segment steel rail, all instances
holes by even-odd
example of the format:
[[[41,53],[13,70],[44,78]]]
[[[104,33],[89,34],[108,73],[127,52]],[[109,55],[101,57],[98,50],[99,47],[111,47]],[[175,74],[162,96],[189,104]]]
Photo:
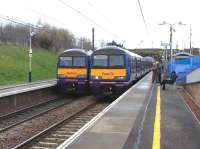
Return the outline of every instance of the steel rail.
[[[70,121],[71,120],[72,120],[77,116],[82,113],[86,111],[90,108],[94,106],[94,105],[98,103],[98,101],[95,101],[97,102],[91,104],[86,107],[85,107],[74,113],[70,115],[66,118],[52,125],[46,129],[37,134],[25,141],[13,148],[13,149],[17,149],[26,148],[28,144],[29,145],[30,145],[32,141],[33,143],[35,139],[36,140],[41,137],[48,133],[52,130],[54,130],[59,127],[63,124]]]
[[[7,130],[12,128],[13,127],[25,122],[40,116],[45,114],[51,111],[63,106],[72,102],[73,102],[73,99],[69,100],[55,107],[49,109],[45,111],[40,112],[34,115],[24,119],[18,122],[12,124],[8,126],[1,129],[0,128],[0,133],[1,133]],[[27,109],[29,110],[33,109],[31,108],[32,109]]]

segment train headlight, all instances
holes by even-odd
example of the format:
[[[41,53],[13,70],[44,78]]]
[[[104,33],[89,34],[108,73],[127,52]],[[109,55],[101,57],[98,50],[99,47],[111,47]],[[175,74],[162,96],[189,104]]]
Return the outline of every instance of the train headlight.
[[[102,78],[99,76],[92,76],[92,79],[97,79],[97,80]]]
[[[115,78],[118,80],[124,80],[125,78],[125,76],[119,76]]]
[[[92,76],[93,79],[100,79],[100,77],[98,76]]]

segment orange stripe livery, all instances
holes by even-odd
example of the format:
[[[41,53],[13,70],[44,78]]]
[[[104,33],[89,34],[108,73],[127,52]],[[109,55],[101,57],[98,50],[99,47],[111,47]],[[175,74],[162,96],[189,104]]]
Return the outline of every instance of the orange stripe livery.
[[[85,68],[58,68],[58,75],[64,75],[65,77],[72,78],[77,78],[79,76],[85,75],[86,77],[87,73],[87,69]]]
[[[91,76],[95,77],[96,76],[100,77],[102,79],[106,79],[108,80],[115,79],[115,77],[121,77],[119,76],[124,77],[126,76],[126,69],[91,69]]]

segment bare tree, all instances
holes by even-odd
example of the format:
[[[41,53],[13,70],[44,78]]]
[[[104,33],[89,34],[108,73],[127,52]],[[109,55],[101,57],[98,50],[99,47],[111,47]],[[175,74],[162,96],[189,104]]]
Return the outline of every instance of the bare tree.
[[[32,43],[34,47],[39,47],[51,50],[58,52],[61,49],[67,49],[75,47],[83,48],[88,50],[92,48],[91,41],[91,40],[84,37],[83,37],[79,39],[74,36],[71,32],[66,29],[59,28],[53,27],[47,24],[45,24],[41,29],[37,29],[33,30],[35,34],[32,38]],[[29,44],[29,28],[26,26],[18,25],[11,23],[7,24],[0,24],[0,43],[7,44],[13,44],[17,45],[28,46]],[[40,23],[40,21],[37,22]]]

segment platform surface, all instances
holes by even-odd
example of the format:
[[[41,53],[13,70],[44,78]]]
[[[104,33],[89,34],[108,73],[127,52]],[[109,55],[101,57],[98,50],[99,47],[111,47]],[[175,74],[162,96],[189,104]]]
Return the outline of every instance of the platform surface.
[[[112,106],[103,116],[94,123],[85,131],[70,144],[66,140],[58,149],[64,148],[77,149],[148,149],[152,148],[153,144],[159,142],[161,146],[156,146],[160,149],[200,149],[200,124],[193,114],[184,102],[176,87],[177,86],[167,86],[167,89],[164,91],[160,88],[158,84],[152,84],[151,81],[151,72],[141,80],[118,99],[117,103]],[[155,125],[158,97],[158,88],[160,92],[160,119],[159,124],[160,128],[159,133],[160,136],[156,138],[157,130],[155,129]]]
[[[44,88],[49,87],[56,85],[56,79],[52,79],[52,80],[41,81],[30,83],[23,84],[19,85],[7,86],[1,86],[0,89],[0,98],[3,97],[12,95],[21,93],[29,91],[31,91]]]
[[[161,115],[161,135],[162,133],[161,142],[161,148],[164,149],[200,149],[200,122],[196,119],[194,115],[187,106],[184,102],[183,98],[182,97],[177,88],[175,88],[172,86],[168,86],[166,91],[161,90],[161,96],[162,100],[161,109],[162,110]]]
[[[121,96],[119,101],[99,120],[96,124],[84,133],[81,137],[76,140],[71,147],[71,148],[76,149],[103,149],[101,148],[108,149],[122,149],[128,137],[130,132],[133,125],[133,124],[137,125],[138,119],[140,114],[144,108],[144,106],[146,103],[146,96],[148,95],[151,88],[151,74],[149,74],[127,92]]]

